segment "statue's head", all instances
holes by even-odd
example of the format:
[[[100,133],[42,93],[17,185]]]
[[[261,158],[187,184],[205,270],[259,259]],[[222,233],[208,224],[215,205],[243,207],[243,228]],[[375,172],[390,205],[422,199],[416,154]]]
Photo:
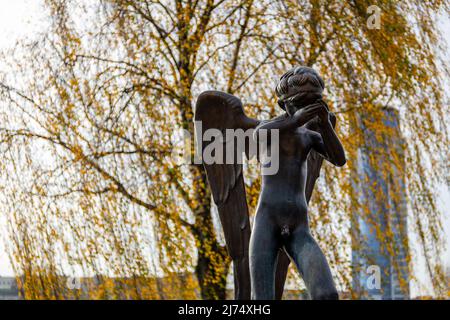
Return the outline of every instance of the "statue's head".
[[[279,100],[278,101],[279,106],[290,115],[292,115],[298,110],[322,98],[322,94],[324,89],[324,83],[322,79],[314,69],[308,67],[300,66],[291,69],[284,74],[283,74],[278,83],[275,90]]]

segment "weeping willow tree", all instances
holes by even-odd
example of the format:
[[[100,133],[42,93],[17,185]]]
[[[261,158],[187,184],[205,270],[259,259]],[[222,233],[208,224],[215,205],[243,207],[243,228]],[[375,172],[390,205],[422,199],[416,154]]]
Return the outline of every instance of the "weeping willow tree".
[[[343,171],[326,166],[313,197],[311,212],[312,228],[330,262],[339,287],[344,291],[350,288],[351,274],[348,249],[351,245],[350,227],[356,211],[369,215],[357,197],[356,178],[358,149],[367,144],[363,129],[369,127],[381,138],[391,133],[382,125],[385,106],[398,106],[401,113],[401,127],[406,136],[404,161],[388,153],[389,165],[374,160],[373,166],[385,177],[404,172],[412,220],[417,231],[436,294],[442,290],[438,259],[442,235],[441,214],[436,206],[435,185],[441,182],[444,162],[440,146],[449,144],[444,115],[448,112],[442,92],[442,81],[449,71],[441,65],[435,49],[441,45],[435,21],[436,13],[450,10],[445,1],[424,2],[414,1],[374,1],[381,13],[379,29],[371,29],[367,22],[369,15],[364,1],[256,1],[246,0],[162,1],[100,1],[86,4],[75,1],[46,0],[45,6],[51,25],[33,41],[22,40],[14,49],[1,54],[6,66],[1,75],[1,203],[8,229],[7,238],[14,269],[20,277],[22,292],[26,298],[56,298],[81,297],[79,291],[68,290],[63,277],[96,277],[96,282],[86,285],[91,298],[149,298],[192,297],[197,287],[204,299],[224,298],[226,281],[230,263],[222,238],[216,212],[213,208],[204,170],[201,166],[180,161],[183,144],[181,130],[188,130],[193,135],[193,108],[196,96],[205,89],[219,89],[242,97],[247,113],[262,119],[275,115],[274,80],[294,65],[308,65],[318,70],[326,81],[327,99],[338,117],[338,130],[348,154],[348,164]],[[253,213],[260,185],[256,167],[247,166],[248,200]],[[167,292],[167,285],[159,280],[149,287],[148,278],[177,278],[172,287],[185,288],[175,294]],[[392,232],[377,232],[380,241],[387,246],[392,242]],[[195,278],[174,276],[195,273]]]

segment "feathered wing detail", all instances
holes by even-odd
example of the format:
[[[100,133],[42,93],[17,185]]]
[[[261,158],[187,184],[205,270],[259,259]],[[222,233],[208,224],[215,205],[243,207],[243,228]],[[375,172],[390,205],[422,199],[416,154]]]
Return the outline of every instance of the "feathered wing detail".
[[[323,163],[324,158],[318,153],[314,150],[311,150],[308,156],[307,163],[307,176],[305,188],[305,195],[307,204],[309,204],[316,181],[320,175],[320,171]],[[276,299],[281,299],[283,294],[284,286],[290,261],[289,257],[287,255],[284,250],[280,250],[277,261],[276,274],[275,288],[276,294],[275,293]],[[309,130],[312,130],[320,133],[320,128],[317,122],[317,118],[307,123],[306,126]],[[336,121],[336,116],[330,112],[330,120],[333,127],[335,129]]]
[[[227,249],[233,261],[235,281],[235,299],[250,299],[250,278],[248,260],[248,250],[251,231],[245,189],[242,164],[237,163],[229,164],[208,164],[203,162],[214,201],[217,206],[225,237]],[[226,129],[254,129],[260,122],[247,117],[244,112],[240,99],[230,94],[218,91],[206,91],[199,95],[196,105],[195,116],[196,125],[201,125],[201,138],[207,129],[218,129],[222,133],[222,137],[226,138]],[[208,145],[214,142],[216,138],[212,138],[212,141],[202,141],[202,153]],[[233,158],[236,159],[236,153],[244,150],[237,151],[235,147],[233,151]],[[223,144],[224,163],[226,155],[226,149]],[[223,138],[222,143],[227,141]]]

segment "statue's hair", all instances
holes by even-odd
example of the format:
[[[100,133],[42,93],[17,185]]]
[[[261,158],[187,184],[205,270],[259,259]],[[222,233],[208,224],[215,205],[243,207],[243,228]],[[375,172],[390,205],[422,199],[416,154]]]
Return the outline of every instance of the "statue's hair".
[[[291,69],[282,75],[275,89],[276,95],[280,98],[288,93],[290,87],[300,86],[308,82],[315,87],[319,87],[323,90],[325,86],[322,79],[319,75],[314,69],[304,66],[298,66]],[[284,110],[284,103],[283,99],[279,99],[278,103]]]

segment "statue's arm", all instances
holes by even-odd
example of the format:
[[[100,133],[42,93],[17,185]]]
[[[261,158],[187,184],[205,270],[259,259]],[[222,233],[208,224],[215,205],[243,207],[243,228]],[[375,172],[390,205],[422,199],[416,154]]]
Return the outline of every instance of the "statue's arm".
[[[295,129],[298,127],[302,126],[315,117],[322,107],[322,103],[315,103],[297,111],[294,115],[290,116],[286,113],[280,116],[270,120],[261,122],[259,126],[255,130],[254,136],[257,137],[259,132],[261,129],[268,130],[278,130],[281,132]]]
[[[298,126],[297,123],[296,119],[293,117],[288,116],[287,114],[282,115],[270,120],[262,121],[256,128],[254,134],[256,138],[260,132],[260,130],[278,130],[283,131],[296,128]]]
[[[336,133],[331,122],[329,121],[328,111],[326,111],[326,117],[320,117],[320,133],[316,132],[311,132],[312,140],[312,148],[319,153],[326,159],[331,163],[335,165],[340,167],[346,164],[346,157],[344,149],[341,142]]]

